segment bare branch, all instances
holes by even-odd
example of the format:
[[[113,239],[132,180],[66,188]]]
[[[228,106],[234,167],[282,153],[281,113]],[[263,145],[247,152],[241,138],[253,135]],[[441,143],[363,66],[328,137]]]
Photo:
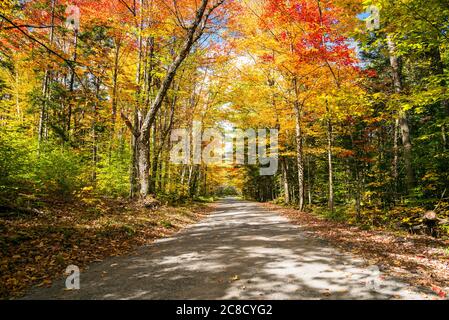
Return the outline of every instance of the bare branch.
[[[136,8],[134,8],[134,9],[129,6],[126,1],[122,0],[119,0],[119,2],[123,4],[132,14],[134,16],[136,16]]]

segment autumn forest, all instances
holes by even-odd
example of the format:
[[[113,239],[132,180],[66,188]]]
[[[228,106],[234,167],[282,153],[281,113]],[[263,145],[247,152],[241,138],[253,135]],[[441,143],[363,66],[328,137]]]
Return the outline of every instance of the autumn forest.
[[[357,227],[358,232],[386,232],[424,239],[429,247],[442,248],[440,254],[431,258],[446,264],[446,269],[425,284],[441,297],[445,296],[449,231],[449,2],[443,0],[37,0],[1,0],[0,11],[0,298],[19,297],[30,285],[51,286],[51,279],[70,263],[82,266],[171,234],[209,214],[217,198],[232,197],[261,203],[277,210],[286,210],[294,220],[301,214],[326,224],[327,238],[332,231]],[[213,127],[223,131],[272,129],[278,130],[277,170],[274,175],[261,175],[260,163],[237,164],[230,161],[215,165],[190,161],[175,164],[172,159],[177,129],[184,129],[189,137]],[[424,275],[432,269],[426,264]],[[39,269],[51,270],[49,276]],[[208,146],[203,140],[200,149]]]

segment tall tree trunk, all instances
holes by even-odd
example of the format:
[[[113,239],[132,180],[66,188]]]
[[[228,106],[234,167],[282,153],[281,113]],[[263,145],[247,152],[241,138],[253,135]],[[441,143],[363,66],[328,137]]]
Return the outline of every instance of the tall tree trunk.
[[[157,180],[158,182],[156,186],[156,191],[163,192],[163,183],[165,168],[165,163],[163,155],[163,153],[160,158],[158,172]]]
[[[118,81],[119,65],[120,51],[121,43],[118,39],[115,44],[114,62],[112,82],[112,86],[111,109],[111,127],[110,131],[111,135],[109,143],[109,164],[112,160],[112,152],[114,147],[114,143],[116,136],[117,109],[118,105]]]
[[[296,124],[296,133],[297,155],[298,177],[298,200],[299,210],[304,210],[305,203],[304,198],[305,193],[304,186],[304,172],[303,149],[303,140],[301,122],[301,115],[302,111],[299,102],[295,100]]]
[[[400,126],[402,134],[402,141],[404,149],[404,155],[405,163],[407,178],[407,187],[409,192],[414,188],[415,182],[415,178],[412,160],[412,146],[410,133],[410,129],[407,116],[404,111],[400,116]]]
[[[290,191],[288,177],[288,163],[286,158],[284,156],[282,159],[282,175],[284,194],[284,200],[285,204],[290,204]]]
[[[179,88],[180,84],[179,83],[174,87],[175,95],[172,101],[169,103],[170,107],[170,113],[167,120],[167,111],[165,115],[166,118],[164,122],[165,127],[160,129],[160,141],[159,146],[156,147],[157,143],[154,143],[154,154],[152,166],[152,180],[150,183],[152,189],[151,192],[156,192],[156,181],[159,172],[159,186],[161,190],[163,187],[163,176],[165,176],[162,171],[163,166],[162,165],[164,154],[164,148],[167,143],[167,139],[171,134],[173,128],[174,122],[175,110]]]
[[[308,180],[308,205],[311,206],[312,206],[313,201],[312,200],[312,194],[313,188],[311,166],[311,162],[310,160],[311,158],[310,154],[307,158],[307,162]]]
[[[145,137],[149,137],[149,131],[144,136],[140,130],[141,126],[141,115],[140,111],[141,105],[142,71],[143,45],[143,15],[142,10],[143,0],[140,0],[140,13],[138,37],[138,51],[137,55],[138,57],[136,75],[136,91],[134,115],[134,123],[131,127],[133,135],[132,138],[132,167],[130,180],[131,184],[131,190],[130,195],[133,199],[139,192],[142,194],[142,187],[141,182],[146,183],[142,179],[142,173],[148,171],[148,168],[142,168],[141,164],[145,165],[148,161],[143,158],[148,154],[149,156],[149,142],[144,141]]]
[[[98,106],[100,95],[99,97],[100,85],[100,79],[96,77],[95,84],[96,91],[95,92],[96,96],[95,97],[95,101],[93,105],[92,128],[91,127],[92,133],[92,181],[95,186],[97,179],[97,175],[98,153],[98,137],[96,128],[97,124],[98,110]]]
[[[189,191],[189,196],[193,199],[196,195],[197,188],[197,184],[199,176],[200,169],[199,165],[192,165],[192,174],[190,178]]]
[[[181,191],[184,196],[185,179],[187,166],[188,165],[183,164],[181,168],[181,177],[180,182],[182,189]]]
[[[15,86],[16,84],[15,93],[15,101],[16,107],[17,119],[21,122],[23,121],[22,110],[21,112],[20,103],[20,78],[18,70],[16,68],[15,77]]]
[[[441,53],[439,45],[437,45],[431,49],[431,55],[433,70],[434,74],[444,76],[444,70],[445,66],[441,57]],[[447,130],[447,123],[443,123],[441,127],[441,133],[443,145],[443,150],[446,151],[448,147]],[[449,102],[447,98],[443,98],[441,102],[441,106],[446,117],[449,117]],[[440,85],[442,88],[443,97],[447,92],[447,81],[443,78],[441,81]]]
[[[139,174],[140,190],[140,194],[143,198],[150,194],[150,160],[149,162],[150,156],[150,139],[149,132],[144,135],[141,135],[138,140],[138,160]]]
[[[151,140],[152,138],[152,146],[150,154],[150,158],[152,159],[151,163],[150,178],[151,176],[150,183],[149,181],[150,185],[149,191],[151,194],[155,194],[157,190],[156,189],[157,177],[159,166],[159,156],[157,136],[158,135],[157,122],[158,121],[156,121],[153,126]]]
[[[203,192],[204,196],[208,196],[209,195],[208,192],[208,183],[207,185],[208,177],[208,167],[209,166],[205,165],[204,170],[203,188]]]
[[[396,119],[393,128],[393,170],[394,188],[394,192],[395,194],[394,199],[397,200],[397,196],[399,191],[399,167],[398,169],[399,161],[399,119]]]
[[[120,39],[116,44],[116,48],[114,56],[113,80],[112,97],[111,115],[112,127],[112,132],[114,136],[117,117],[118,97],[118,86],[119,64],[121,44]]]
[[[72,110],[73,97],[71,97],[71,102],[70,100],[68,105],[67,124],[67,137],[71,136],[70,135],[71,126]],[[71,69],[70,81],[69,86],[69,93],[73,93],[74,89],[75,79],[75,69],[76,65],[73,65]],[[78,30],[74,30],[74,47],[73,60],[75,64],[77,60],[78,35]]]
[[[148,40],[148,66],[146,70],[146,93],[145,106],[147,107],[151,102],[152,91],[153,85],[154,59],[155,49],[155,38],[151,36]]]
[[[349,163],[348,168],[350,172],[354,172],[356,185],[355,186],[355,200],[356,218],[360,220],[361,214],[362,190],[361,171],[359,164],[359,160],[356,158],[352,161],[353,165],[353,167],[351,171],[350,161],[348,160]],[[354,137],[352,133],[351,132],[350,139],[351,137],[351,142],[352,150],[356,149],[354,142]]]
[[[131,136],[131,159],[130,182],[130,198],[134,198],[138,194],[139,190],[139,183],[138,179],[139,175],[139,151],[138,144],[139,136],[134,133]],[[134,120],[134,127],[140,126],[138,115],[135,111]]]
[[[330,109],[328,103],[328,101],[326,101],[327,121],[327,139],[328,167],[328,171],[329,179],[328,183],[329,191],[328,189],[329,195],[329,208],[333,213],[334,211],[334,184],[333,161],[332,153],[333,145],[333,127],[331,119],[331,114]]]
[[[50,89],[51,71],[47,69],[45,71],[42,90],[43,96],[43,101],[41,107],[39,119],[38,137],[39,151],[42,142],[46,136],[47,103],[48,98]],[[50,47],[54,41],[54,34],[55,14],[56,0],[51,0],[51,22],[49,38],[50,42]]]
[[[413,189],[415,181],[412,160],[412,146],[410,132],[410,128],[408,120],[408,116],[406,111],[400,110],[398,118],[399,120],[399,125],[402,135],[402,140],[404,151],[404,159],[406,171],[406,178],[407,186],[409,193]],[[401,94],[403,90],[402,85],[401,68],[399,59],[396,54],[396,46],[390,35],[388,35],[387,39],[390,56],[390,66],[391,64],[393,78],[395,90],[397,94]]]

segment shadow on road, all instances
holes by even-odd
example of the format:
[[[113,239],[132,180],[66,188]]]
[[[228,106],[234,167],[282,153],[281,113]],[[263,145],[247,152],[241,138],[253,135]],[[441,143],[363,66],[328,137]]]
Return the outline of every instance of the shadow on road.
[[[256,204],[227,198],[219,204],[216,212],[201,223],[191,227],[171,238],[158,241],[153,245],[142,248],[133,256],[114,258],[92,266],[81,277],[81,291],[64,292],[62,279],[53,288],[36,290],[26,298],[52,299],[393,299],[413,299],[426,297],[412,291],[410,287],[396,280],[386,280],[384,276],[375,272],[376,268],[368,268],[361,259],[341,252],[324,241],[307,237],[304,231],[276,213],[266,211]]]

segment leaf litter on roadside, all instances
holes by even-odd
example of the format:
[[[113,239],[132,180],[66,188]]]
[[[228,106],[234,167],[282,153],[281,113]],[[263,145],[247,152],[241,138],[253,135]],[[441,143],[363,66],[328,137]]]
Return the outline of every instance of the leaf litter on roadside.
[[[372,265],[378,265],[389,274],[400,277],[411,285],[424,287],[432,291],[441,298],[447,298],[449,291],[449,267],[447,251],[449,247],[449,241],[425,236],[412,235],[386,230],[366,230],[340,222],[332,221],[304,212],[268,203],[261,205],[277,211],[305,229],[307,236],[326,240],[345,251],[364,257]]]
[[[196,222],[212,210],[209,206],[194,203],[187,207],[163,207],[156,211],[145,209],[126,201],[104,199],[96,205],[81,203],[52,202],[47,204],[43,214],[36,216],[25,216],[0,219],[0,287],[0,299],[8,299],[20,297],[32,286],[47,287],[52,285],[54,279],[63,275],[66,267],[73,264],[78,266],[83,270],[88,264],[102,261],[107,257],[123,255],[140,246],[151,243],[156,239],[171,235],[187,225]]]

